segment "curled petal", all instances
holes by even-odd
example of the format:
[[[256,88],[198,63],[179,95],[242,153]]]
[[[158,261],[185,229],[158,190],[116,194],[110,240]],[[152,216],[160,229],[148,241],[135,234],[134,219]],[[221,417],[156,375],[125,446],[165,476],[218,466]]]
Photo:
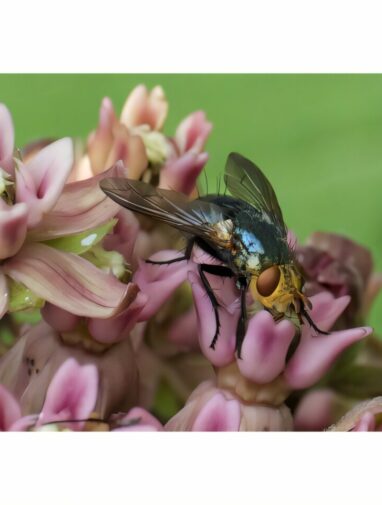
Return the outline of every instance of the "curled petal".
[[[184,153],[192,149],[195,153],[201,153],[212,128],[212,124],[207,121],[205,113],[202,111],[198,111],[191,114],[180,123],[176,131],[175,137],[175,141],[179,149],[180,153]]]
[[[240,422],[241,418],[240,405],[238,401],[234,399],[226,399],[222,393],[217,393],[207,401],[198,414],[192,427],[192,431],[239,431]]]
[[[35,227],[41,220],[43,215],[52,209],[61,193],[64,185],[69,175],[73,162],[73,145],[71,139],[65,138],[48,145],[37,153],[34,158],[26,164],[20,163],[16,172],[16,202],[26,202],[29,210],[28,215],[28,227]]]
[[[108,251],[116,251],[123,255],[126,261],[131,265],[133,264],[133,253],[140,229],[139,221],[133,213],[126,209],[121,209],[116,217],[118,220],[111,233],[106,236],[103,241],[103,247]]]
[[[324,291],[309,298],[312,304],[311,317],[315,323],[321,330],[325,331],[329,330],[348,305],[350,301],[350,297],[346,295],[338,298],[335,298],[331,293]]]
[[[0,270],[0,320],[4,315],[7,311],[8,307],[8,303],[9,297],[6,279]]]
[[[148,297],[147,302],[139,317],[139,321],[144,321],[152,317],[171,295],[187,278],[188,266],[186,261],[180,261],[167,265],[155,265],[143,262],[140,262],[138,270],[134,275],[133,280],[139,287],[142,292]],[[177,251],[167,250],[153,255],[150,259],[157,261],[165,261],[183,255]]]
[[[4,386],[0,384],[0,431],[9,431],[14,423],[21,418],[21,409],[19,404],[13,396]]]
[[[12,278],[28,287],[31,291],[43,299],[57,306],[74,314],[89,317],[105,318],[113,316],[125,308],[136,296],[138,290],[132,290],[130,285],[121,284],[114,276],[105,273],[81,257],[54,249],[43,244],[28,244],[14,257],[4,264],[3,271]]]
[[[118,213],[120,207],[104,194],[99,186],[99,182],[105,177],[121,177],[125,175],[125,169],[122,163],[118,163],[107,171],[88,179],[67,184],[64,188],[62,193],[53,210],[47,214],[39,225],[29,232],[29,237],[35,241],[39,241],[51,239],[58,237],[79,233],[85,230],[94,228],[108,221]]]
[[[96,403],[98,387],[98,373],[95,365],[79,365],[76,360],[71,358],[66,360],[56,373],[51,382],[47,391],[46,398],[40,416],[38,424],[40,425],[54,421],[87,419],[90,415]],[[84,423],[70,423],[72,429],[80,429]]]
[[[290,387],[294,389],[300,389],[309,387],[316,383],[328,370],[338,355],[346,349],[350,345],[364,338],[372,332],[372,329],[368,327],[362,327],[336,332],[323,336],[312,336],[310,329],[305,327],[302,333],[301,342],[294,354],[288,363],[285,372],[285,378]]]
[[[382,397],[380,396],[360,403],[355,406],[349,411],[334,425],[329,428],[329,431],[371,431],[376,429],[376,423],[375,416],[382,413]]]
[[[21,247],[24,242],[27,231],[28,209],[27,205],[25,203],[22,203],[11,206],[6,206],[5,210],[0,209],[0,260],[13,256]]]
[[[114,343],[119,341],[129,334],[138,320],[141,312],[147,302],[148,296],[139,292],[135,299],[128,308],[118,315],[114,317],[106,319],[101,319],[93,318],[89,320],[88,325],[89,331],[94,339],[102,343]],[[136,285],[131,283],[127,286],[133,291],[137,289]]]
[[[13,159],[12,159],[14,147],[14,130],[12,118],[10,113],[8,109],[4,104],[0,103],[0,167],[6,170],[11,173],[13,168]]]
[[[270,382],[278,376],[284,368],[288,349],[295,333],[295,327],[291,322],[284,320],[277,324],[274,321],[272,316],[269,312],[262,310],[252,317],[249,323],[247,332],[243,343],[242,352],[242,359],[237,360],[240,371],[246,378],[258,383],[265,383]]]
[[[195,152],[191,151],[176,159],[171,160],[167,162],[160,172],[160,180],[159,187],[165,189],[169,189],[187,194],[188,195],[192,192],[196,185],[197,178],[208,160],[208,154],[206,153],[196,154]]]
[[[150,93],[144,85],[139,85],[129,95],[124,105],[121,115],[121,122],[129,128],[145,124],[149,125],[154,130],[160,130],[162,127],[166,118],[168,109],[168,104],[163,89],[159,86],[154,87]]]

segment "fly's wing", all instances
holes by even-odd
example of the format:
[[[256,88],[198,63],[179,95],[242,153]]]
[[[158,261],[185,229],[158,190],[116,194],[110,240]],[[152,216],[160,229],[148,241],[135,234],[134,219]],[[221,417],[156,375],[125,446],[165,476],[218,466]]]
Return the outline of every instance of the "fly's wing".
[[[106,178],[100,182],[101,189],[114,201],[124,207],[135,212],[150,216],[155,219],[174,227],[183,232],[201,237],[207,240],[214,241],[216,234],[216,230],[213,225],[224,220],[223,213],[219,206],[211,203],[198,200],[189,201],[186,196],[173,191],[155,188],[148,184],[140,181],[132,180],[125,178]]]
[[[261,212],[265,213],[269,218],[277,227],[283,236],[287,237],[287,229],[283,219],[282,212],[278,203],[276,195],[270,183],[263,173],[256,165],[246,158],[237,153],[231,153],[228,157],[226,164],[224,180],[228,189],[233,196],[247,202]]]

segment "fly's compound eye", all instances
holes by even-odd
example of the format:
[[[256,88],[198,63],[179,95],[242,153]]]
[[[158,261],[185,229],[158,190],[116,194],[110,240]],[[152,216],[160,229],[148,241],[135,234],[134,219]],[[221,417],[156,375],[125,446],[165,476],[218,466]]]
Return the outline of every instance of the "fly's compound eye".
[[[279,283],[280,279],[280,270],[278,266],[272,266],[261,273],[258,277],[256,286],[259,294],[264,297],[270,296],[276,289]]]

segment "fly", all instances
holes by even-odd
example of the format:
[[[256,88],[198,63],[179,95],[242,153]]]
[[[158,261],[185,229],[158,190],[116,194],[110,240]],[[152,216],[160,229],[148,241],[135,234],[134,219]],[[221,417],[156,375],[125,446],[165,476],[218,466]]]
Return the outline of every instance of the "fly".
[[[215,314],[216,328],[210,346],[214,349],[218,340],[220,324],[218,309],[219,304],[207,278],[206,274],[233,278],[240,293],[241,312],[236,331],[236,350],[240,358],[247,322],[246,297],[248,291],[276,320],[296,314],[300,324],[309,323],[317,332],[327,334],[316,327],[307,310],[311,308],[309,300],[302,292],[304,280],[296,261],[293,249],[288,242],[286,226],[274,191],[269,181],[254,163],[237,153],[231,153],[227,159],[224,176],[226,186],[232,196],[211,194],[189,201],[185,195],[172,191],[156,188],[144,182],[122,178],[110,178],[102,180],[100,184],[103,191],[116,202],[132,211],[150,216],[183,232],[188,238],[188,243],[184,256],[163,262],[147,261],[156,264],[165,264],[189,260],[195,245],[222,262],[223,265],[199,264],[199,274]]]

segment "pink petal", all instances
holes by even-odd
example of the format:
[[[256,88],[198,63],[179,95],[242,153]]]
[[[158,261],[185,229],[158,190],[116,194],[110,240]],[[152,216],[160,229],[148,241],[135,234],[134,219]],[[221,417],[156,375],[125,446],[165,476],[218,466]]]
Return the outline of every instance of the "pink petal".
[[[139,267],[133,278],[133,282],[137,284],[142,292],[148,297],[147,302],[139,317],[139,321],[144,321],[152,317],[158,310],[169,298],[178,287],[187,279],[188,265],[186,261],[181,261],[168,265],[155,265],[143,262],[139,262]],[[167,250],[153,255],[150,259],[157,261],[164,261],[183,255],[177,251]]]
[[[196,181],[208,159],[208,154],[206,153],[198,154],[192,151],[191,151],[176,159],[170,161],[161,169],[159,187],[165,189],[169,189],[187,194],[188,195],[192,192],[196,185]]]
[[[13,170],[13,162],[14,138],[14,130],[12,118],[10,113],[8,109],[4,104],[0,103],[0,168],[7,170],[10,174]]]
[[[21,418],[21,409],[19,404],[10,392],[8,392],[6,388],[0,384],[0,431],[8,431],[11,427],[17,420]]]
[[[294,325],[285,319],[276,325],[271,314],[265,310],[261,310],[250,320],[242,348],[242,359],[238,359],[237,362],[241,373],[248,379],[258,383],[265,383],[270,382],[276,378],[284,369],[287,351],[296,331]]]
[[[6,278],[2,273],[0,269],[0,320],[4,315],[7,311],[8,307],[8,303],[9,297],[7,285]]]
[[[137,322],[143,309],[147,302],[148,296],[139,292],[136,298],[127,309],[120,314],[112,318],[104,319],[93,318],[88,321],[88,329],[94,339],[102,343],[114,343],[120,341],[128,335]]]
[[[44,307],[41,310],[41,314],[44,320],[54,329],[59,332],[66,332],[73,331],[77,327],[81,320],[80,316],[78,316],[67,311],[50,303],[45,303]]]
[[[104,238],[103,243],[104,249],[108,251],[116,251],[120,253],[130,265],[133,263],[133,253],[140,229],[139,221],[133,213],[126,209],[121,209],[116,216],[118,220],[117,224],[114,226],[113,231]]]
[[[0,260],[13,256],[21,247],[25,239],[27,231],[28,209],[27,204],[22,203],[11,206],[7,206],[7,209],[1,210],[0,208]]]
[[[220,324],[219,336],[214,349],[210,347],[211,343],[216,331],[216,320],[212,305],[201,282],[199,274],[190,271],[188,278],[192,286],[193,295],[198,321],[198,329],[200,346],[203,353],[212,364],[216,366],[225,366],[234,360],[236,327],[240,313],[238,304],[235,310],[229,307],[229,311],[222,303],[218,309]],[[211,286],[214,290],[213,277],[215,277],[217,283],[221,278],[211,275]],[[230,280],[226,279],[227,284],[230,284]]]
[[[333,423],[334,410],[336,398],[336,394],[329,389],[317,389],[306,393],[300,401],[294,415],[294,425],[296,430],[313,431],[320,431],[329,427]]]
[[[362,327],[342,331],[334,332],[326,336],[312,336],[310,328],[305,326],[302,333],[301,342],[294,354],[288,363],[285,372],[285,378],[290,387],[294,389],[300,389],[309,387],[316,383],[328,370],[339,354],[352,344],[364,338],[372,332],[372,329],[368,327]]]
[[[130,410],[127,415],[123,417],[120,421],[121,427],[117,428],[112,431],[163,431],[163,427],[161,423],[152,415],[147,411],[140,407],[135,407]],[[140,423],[129,426],[123,426],[123,425],[135,420],[139,420]]]
[[[321,330],[325,331],[329,330],[348,305],[350,302],[350,297],[346,295],[338,298],[335,298],[329,291],[323,291],[309,298],[312,304],[312,309],[310,315],[315,323]]]
[[[139,85],[129,95],[124,105],[121,115],[121,122],[129,128],[145,124],[149,125],[154,130],[160,130],[162,127],[166,118],[168,109],[168,104],[163,89],[159,86],[157,86],[149,93],[147,89],[144,85]]]
[[[39,424],[40,425],[54,421],[87,419],[91,414],[96,402],[98,389],[98,373],[95,365],[80,365],[73,358],[69,358],[63,363],[54,376],[48,388],[45,401],[40,415]],[[83,423],[71,423],[71,429],[80,429]]]
[[[175,344],[178,348],[182,348],[188,350],[199,350],[197,318],[195,308],[194,306],[185,313],[177,317],[168,330],[167,340]]]
[[[63,252],[42,244],[28,244],[13,258],[7,261],[3,266],[3,271],[13,279],[22,283],[43,299],[74,314],[82,316],[104,318],[110,317],[120,312],[134,299],[137,293],[136,289],[131,289],[132,285],[124,285],[111,275],[105,273],[84,259],[73,254]]]
[[[28,227],[35,227],[42,219],[43,215],[52,209],[61,193],[65,183],[69,175],[73,162],[73,145],[71,139],[65,138],[48,145],[37,153],[30,161],[25,164],[21,163],[16,171],[16,202],[26,202],[29,208],[28,219]]]
[[[241,414],[240,413],[240,405],[238,401],[233,399],[226,399],[222,393],[218,392],[209,399],[201,409],[194,422],[192,427],[192,431],[239,431]]]
[[[191,149],[195,151],[195,153],[201,153],[212,128],[212,124],[206,120],[206,114],[202,111],[198,111],[191,114],[180,123],[176,131],[175,137],[175,141],[179,149],[180,153],[185,153]]]
[[[117,122],[112,101],[107,96],[102,100],[99,115],[99,123],[96,131],[89,137],[88,144],[88,153],[94,175],[103,171],[106,167],[106,163],[113,141],[113,127]]]
[[[49,214],[45,215],[43,221],[29,233],[29,237],[35,241],[40,241],[73,234],[81,232],[85,230],[94,228],[106,222],[116,215],[121,208],[103,193],[99,186],[99,181],[106,177],[122,177],[125,173],[125,169],[122,163],[118,163],[107,171],[89,179],[70,183],[65,186],[61,195],[54,208]]]

